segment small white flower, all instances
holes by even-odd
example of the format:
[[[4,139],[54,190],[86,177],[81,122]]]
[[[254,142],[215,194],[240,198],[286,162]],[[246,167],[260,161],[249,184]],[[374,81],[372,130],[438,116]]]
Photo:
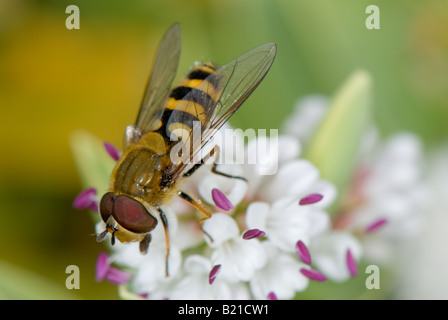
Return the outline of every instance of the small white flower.
[[[278,172],[260,192],[262,198],[271,203],[285,196],[294,196],[300,199],[300,198],[312,193],[318,193],[324,195],[323,198],[324,202],[319,202],[318,206],[325,206],[334,201],[336,194],[335,188],[330,184],[319,179],[319,171],[309,162],[300,158],[300,160],[292,160],[287,162],[280,168]]]
[[[308,244],[311,237],[325,230],[329,225],[329,219],[327,214],[322,211],[314,209],[310,206],[300,206],[297,198],[291,196],[282,198],[275,202],[272,206],[263,202],[255,202],[249,205],[247,212],[246,222],[249,229],[259,229],[265,231],[267,237],[272,243],[283,251],[292,252],[295,250],[295,245],[299,239]]]
[[[233,206],[236,205],[242,201],[248,189],[248,185],[246,181],[239,179],[232,179],[219,175],[206,174],[198,184],[198,190],[203,200],[210,204],[215,204],[212,195],[212,190],[217,189],[224,193]],[[243,176],[243,171],[240,165],[223,164],[218,167],[219,172],[234,176]]]
[[[242,299],[247,299],[250,297],[247,289],[244,287],[235,286],[227,282],[220,277],[214,281],[212,286],[209,282],[210,271],[213,267],[210,260],[201,255],[191,255],[185,259],[182,272],[165,288],[161,290],[155,290],[150,297],[153,299],[162,299],[168,296],[171,299],[178,300],[182,299],[197,300],[219,299],[219,300]]]
[[[265,184],[278,174],[278,170],[282,169],[283,164],[290,160],[297,158],[301,150],[300,143],[295,137],[289,136],[279,136],[278,139],[271,140],[263,135],[257,138],[249,141],[247,147],[243,151],[246,156],[243,168],[244,168],[244,175],[248,182],[248,192],[247,197],[252,198],[259,197],[258,193],[263,189]],[[267,149],[277,150],[275,153],[266,153]],[[269,175],[264,174],[267,172],[273,173]],[[255,162],[252,158],[255,157]],[[256,155],[251,157],[250,155]]]
[[[286,119],[283,128],[285,132],[297,137],[303,144],[308,142],[328,110],[329,98],[323,95],[317,94],[315,95],[310,95],[300,99],[296,102],[293,114]]]
[[[362,243],[365,258],[376,263],[391,261],[397,250],[396,245],[417,235],[424,224],[424,215],[428,207],[430,196],[427,186],[423,179],[423,168],[424,164],[422,143],[416,134],[402,132],[394,135],[384,141],[380,141],[378,131],[372,126],[365,130],[357,157],[358,162],[353,179],[343,199],[333,220],[335,228],[356,234]],[[317,129],[328,108],[329,100],[321,96],[309,96],[298,101],[294,115],[285,124],[286,132],[300,138],[303,143],[307,143],[311,134]],[[302,125],[307,127],[304,133],[293,125],[298,121],[303,121]]]
[[[399,244],[400,255],[397,258],[397,263],[393,269],[399,278],[399,285],[396,292],[397,299],[427,299],[431,300],[436,299],[444,300],[448,299],[448,279],[447,275],[448,265],[448,256],[446,253],[446,243],[448,243],[448,216],[447,214],[448,202],[447,192],[448,188],[448,147],[445,145],[432,150],[429,157],[429,171],[427,176],[427,180],[430,190],[432,200],[429,207],[425,211],[425,217],[421,232],[415,237]]]
[[[347,255],[351,255],[355,260],[359,260],[362,254],[362,248],[360,243],[354,236],[347,232],[331,231],[313,239],[310,249],[312,256],[313,262],[321,272],[334,281],[340,282],[347,280],[351,275],[350,264],[354,262],[347,261]]]
[[[429,202],[429,196],[428,187],[423,179],[423,154],[421,142],[417,136],[407,133],[400,133],[391,137],[374,153],[372,158],[360,165],[364,169],[363,177],[357,183],[357,191],[353,193],[360,201],[351,211],[351,221],[347,228],[368,231],[366,236],[362,238],[366,256],[370,261],[382,262],[384,263],[392,257],[397,249],[396,244],[416,236],[421,230]],[[381,221],[385,222],[375,232],[369,232],[369,226]]]
[[[211,260],[214,265],[221,265],[222,269],[219,274],[226,280],[233,283],[240,281],[249,281],[256,270],[262,268],[266,262],[266,255],[260,243],[257,239],[247,240],[242,239],[236,223],[232,218],[225,214],[219,213],[214,213],[212,217],[204,222],[203,227],[204,232],[210,237],[206,237],[207,242],[213,250]]]
[[[278,249],[270,242],[266,241],[262,244],[267,256],[267,261],[266,265],[255,273],[250,282],[251,291],[255,299],[266,299],[270,292],[274,292],[278,299],[289,299],[293,298],[296,292],[303,291],[308,285],[309,279],[302,275],[299,270],[306,265],[302,263],[296,257],[288,253],[283,252]]]

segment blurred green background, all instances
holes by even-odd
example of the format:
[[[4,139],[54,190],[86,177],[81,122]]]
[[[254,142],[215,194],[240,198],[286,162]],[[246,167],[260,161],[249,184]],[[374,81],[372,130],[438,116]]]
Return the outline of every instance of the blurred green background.
[[[77,212],[70,204],[82,188],[69,147],[69,135],[76,129],[86,129],[102,139],[120,145],[124,128],[134,120],[156,46],[167,28],[175,21],[181,22],[183,34],[183,48],[178,78],[182,77],[194,61],[208,59],[221,64],[264,42],[275,41],[278,45],[277,58],[269,74],[231,122],[234,126],[244,128],[279,128],[291,111],[296,100],[306,94],[319,93],[331,95],[355,69],[364,68],[372,74],[374,89],[374,118],[384,136],[399,130],[410,130],[419,134],[429,146],[447,139],[448,128],[448,2],[441,0],[395,0],[391,1],[341,0],[224,0],[220,1],[148,0],[121,1],[117,0],[0,0],[0,138],[2,149],[0,160],[0,287],[12,286],[16,278],[21,279],[20,286],[0,293],[0,298],[70,298],[95,299],[118,298],[116,287],[107,283],[96,283],[94,279],[94,263],[103,246],[95,242],[93,225],[87,212]],[[81,289],[69,291],[65,287],[65,267],[72,264],[80,267]],[[366,7],[375,3],[380,9],[381,30],[369,30],[365,27]],[[76,4],[80,10],[80,30],[68,30],[65,25],[67,5]]]

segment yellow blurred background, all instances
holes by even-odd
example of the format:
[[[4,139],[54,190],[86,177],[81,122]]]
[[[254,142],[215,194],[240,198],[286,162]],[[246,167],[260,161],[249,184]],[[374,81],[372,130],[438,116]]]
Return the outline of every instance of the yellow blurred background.
[[[95,283],[94,265],[97,255],[104,247],[95,241],[93,225],[87,212],[78,212],[70,204],[82,188],[69,146],[69,136],[75,129],[85,129],[103,139],[120,146],[124,127],[134,121],[157,43],[171,23],[180,22],[183,34],[183,45],[178,79],[182,76],[195,61],[207,59],[223,64],[263,42],[274,41],[278,43],[278,54],[270,73],[244,106],[231,121],[234,126],[245,128],[278,128],[291,111],[295,100],[309,93],[332,94],[351,72],[360,67],[371,72],[374,83],[374,117],[384,136],[399,130],[411,130],[419,134],[429,146],[444,140],[448,132],[448,2],[441,0],[413,0],[375,1],[381,11],[381,30],[368,30],[365,26],[367,1],[353,0],[244,0],[192,0],[136,0],[132,1],[104,0],[0,0],[0,138],[2,150],[0,161],[0,260],[5,270],[18,270],[57,288],[33,298],[68,298],[97,299],[118,298],[116,287],[107,283]],[[80,267],[81,289],[69,291],[65,287],[65,267],[72,264]],[[80,29],[68,30],[65,24],[67,18],[66,7],[73,4],[80,9]],[[28,290],[26,286],[6,298],[20,298],[20,292]],[[0,272],[0,282],[10,276]]]

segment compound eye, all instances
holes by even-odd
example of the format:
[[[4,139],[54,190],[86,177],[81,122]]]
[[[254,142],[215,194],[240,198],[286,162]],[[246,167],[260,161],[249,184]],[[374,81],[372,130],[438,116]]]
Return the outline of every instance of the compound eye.
[[[104,222],[107,222],[108,218],[112,215],[114,201],[115,199],[115,195],[113,192],[109,192],[105,194],[104,194],[100,202],[100,213],[102,218]]]
[[[157,221],[140,202],[132,198],[123,195],[119,195],[121,196],[116,197],[113,203],[113,209],[112,214],[115,219],[119,225],[128,230],[137,233],[146,233],[151,231],[157,226]]]

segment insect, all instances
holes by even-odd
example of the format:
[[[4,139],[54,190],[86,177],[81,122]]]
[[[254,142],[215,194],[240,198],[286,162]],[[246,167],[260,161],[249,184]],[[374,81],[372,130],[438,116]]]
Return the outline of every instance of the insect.
[[[139,242],[140,252],[147,253],[151,239],[151,231],[161,222],[164,228],[166,243],[166,275],[168,275],[169,239],[168,221],[161,207],[170,202],[174,196],[180,196],[205,214],[205,220],[212,215],[185,192],[180,190],[182,180],[190,176],[204,163],[205,157],[195,164],[191,165],[206,144],[221,127],[236,111],[254,90],[265,76],[274,61],[276,50],[276,43],[266,43],[217,68],[212,63],[206,63],[195,66],[181,83],[171,90],[172,83],[178,67],[181,45],[181,34],[179,24],[174,24],[168,30],[159,45],[141,103],[135,124],[128,126],[125,131],[122,156],[117,163],[111,175],[109,191],[103,195],[100,204],[100,214],[107,227],[96,239],[101,242],[110,232],[112,246],[117,238],[121,242]],[[231,178],[236,178],[217,171],[215,162],[211,171]],[[195,131],[200,133],[200,140],[192,136]],[[207,157],[216,156],[214,148]],[[189,150],[182,155],[179,150],[185,150]],[[179,159],[173,162],[173,155]]]

